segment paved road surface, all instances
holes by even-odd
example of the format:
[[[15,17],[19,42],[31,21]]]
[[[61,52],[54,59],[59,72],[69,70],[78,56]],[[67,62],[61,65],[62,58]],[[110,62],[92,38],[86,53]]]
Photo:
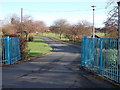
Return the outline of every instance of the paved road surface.
[[[5,67],[3,67],[3,87],[6,88],[110,88],[114,87],[114,86],[102,80],[100,80],[91,75],[86,72],[82,71],[79,69],[80,51],[80,47],[75,46],[64,43],[61,43],[63,42],[52,39],[43,37],[39,37],[42,38],[50,45],[54,48],[53,52],[50,53],[41,57],[39,57],[29,62],[27,62],[20,64],[13,65]]]

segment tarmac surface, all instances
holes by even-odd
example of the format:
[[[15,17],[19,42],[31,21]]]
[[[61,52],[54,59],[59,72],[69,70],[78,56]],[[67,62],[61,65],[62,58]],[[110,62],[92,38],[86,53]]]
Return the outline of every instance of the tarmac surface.
[[[103,80],[101,80],[86,72],[79,69],[80,64],[80,53],[81,49],[80,46],[78,46],[66,43],[63,42],[55,39],[44,37],[36,36],[43,39],[44,39],[46,43],[48,43],[53,49],[53,51],[52,52],[42,56],[36,58],[30,61],[24,62],[24,63],[7,66],[3,67],[2,70],[2,84],[3,88],[116,88],[113,85]]]

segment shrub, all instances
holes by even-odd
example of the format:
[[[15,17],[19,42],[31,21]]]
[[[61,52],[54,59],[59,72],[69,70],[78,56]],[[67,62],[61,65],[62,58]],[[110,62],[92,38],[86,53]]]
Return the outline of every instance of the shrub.
[[[28,41],[33,41],[34,37],[33,39],[33,36],[29,36]]]
[[[106,67],[108,67],[112,65],[115,65],[116,64],[118,59],[117,54],[117,50],[115,49],[106,49],[108,50],[104,49],[103,52],[103,61]]]
[[[30,50],[28,50],[27,41],[26,39],[22,38],[20,38],[20,46],[21,56],[22,60],[27,59],[29,54]]]

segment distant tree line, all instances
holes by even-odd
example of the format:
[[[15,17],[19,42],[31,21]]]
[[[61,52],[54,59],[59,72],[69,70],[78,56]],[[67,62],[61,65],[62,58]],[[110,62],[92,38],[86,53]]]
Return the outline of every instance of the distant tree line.
[[[40,21],[36,21],[32,20],[32,17],[30,16],[24,16],[22,22],[21,22],[19,17],[16,15],[11,15],[13,16],[9,17],[9,23],[3,26],[2,31],[5,34],[16,34],[16,33],[23,36],[26,36],[26,40],[29,34],[30,33],[34,33],[36,32],[41,33],[49,31],[55,33],[59,34],[61,39],[63,34],[66,38],[67,38],[72,41],[80,41],[83,36],[88,36],[92,35],[92,28],[91,23],[88,22],[84,20],[84,21],[79,22],[76,24],[72,25],[64,19],[59,19],[54,22],[52,26],[48,27],[43,23],[45,22]]]
[[[82,38],[84,37],[82,36],[90,36],[92,33],[92,28],[90,23],[86,21],[82,21],[76,24],[72,25],[68,23],[65,19],[58,19],[60,20],[56,20],[52,26],[49,27],[51,28],[49,28],[51,32],[56,33],[60,35],[60,37],[61,39],[63,34],[66,38],[67,38],[72,41],[77,41],[78,43],[81,39]]]

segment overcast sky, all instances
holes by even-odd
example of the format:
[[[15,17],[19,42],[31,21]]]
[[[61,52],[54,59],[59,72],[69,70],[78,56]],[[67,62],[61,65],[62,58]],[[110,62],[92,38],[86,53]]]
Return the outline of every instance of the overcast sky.
[[[1,0],[0,7],[0,13],[3,13],[0,16],[0,20],[3,20],[4,18],[9,16],[13,14],[18,14],[16,15],[20,16],[20,9],[23,8],[23,15],[29,15],[33,17],[35,21],[36,20],[40,20],[45,22],[47,26],[48,26],[52,25],[55,20],[60,19],[65,19],[72,24],[74,24],[82,20],[86,20],[92,23],[93,16],[92,7],[90,6],[94,5],[96,6],[95,11],[95,25],[96,27],[100,27],[104,26],[103,23],[106,20],[107,16],[107,9],[105,9],[106,3],[109,0],[84,0],[86,1],[80,0],[16,0],[18,1],[13,0],[9,0],[9,3],[8,0]]]

